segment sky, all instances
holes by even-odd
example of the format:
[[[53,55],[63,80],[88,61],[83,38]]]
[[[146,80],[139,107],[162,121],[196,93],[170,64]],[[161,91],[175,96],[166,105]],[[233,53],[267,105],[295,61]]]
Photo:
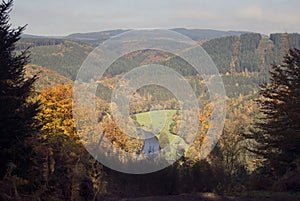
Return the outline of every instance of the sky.
[[[11,22],[14,27],[28,24],[25,33],[30,34],[39,35],[64,36],[73,33],[95,32],[104,30],[121,29],[160,28],[164,29],[175,28],[190,28],[243,31],[249,31],[267,34],[278,32],[295,32],[300,33],[300,0],[14,0],[14,4],[11,16]]]

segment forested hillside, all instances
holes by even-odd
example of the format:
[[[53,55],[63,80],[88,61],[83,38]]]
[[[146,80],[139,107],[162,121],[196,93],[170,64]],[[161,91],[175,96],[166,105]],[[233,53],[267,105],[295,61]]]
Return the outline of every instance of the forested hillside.
[[[95,47],[94,45],[121,33],[125,30],[115,30],[97,33],[72,34],[64,38],[29,37],[20,39],[25,27],[11,28],[8,17],[14,1],[10,0],[0,3],[0,177],[0,200],[9,201],[31,200],[35,201],[48,200],[62,201],[105,200],[176,200],[184,199],[212,201],[231,200],[243,201],[272,200],[300,200],[300,103],[300,34],[276,33],[267,37],[258,33],[230,32],[207,30],[173,29],[198,41],[215,62],[225,86],[226,94],[226,113],[219,110],[219,94],[212,98],[204,79],[184,60],[177,56],[165,52],[153,50],[141,50],[133,52],[118,59],[107,70],[101,79],[91,74],[90,79],[75,81],[77,73],[82,63]],[[119,119],[113,112],[119,106],[110,100],[119,83],[126,90],[134,89],[121,77],[135,67],[151,63],[169,66],[184,77],[197,97],[195,101],[200,106],[189,108],[184,119],[181,106],[184,101],[178,100],[172,92],[162,86],[148,85],[135,90],[133,94],[125,94],[121,100],[128,99],[128,118],[121,115]],[[129,174],[113,169],[108,166],[117,161],[120,168],[127,167],[134,168],[131,164],[148,164],[157,156],[155,151],[164,149],[162,161],[153,160],[153,166],[168,162],[164,169],[146,174]],[[146,139],[136,137],[147,132],[151,134],[155,140],[155,149],[145,148]],[[225,126],[213,124],[215,119],[214,112],[224,115]],[[119,125],[126,125],[130,131],[136,131],[136,136],[129,135]],[[76,86],[79,86],[80,98],[76,99]],[[99,163],[102,153],[107,163]],[[218,139],[211,138],[217,132],[221,133]],[[185,96],[188,106],[191,96]],[[184,134],[179,131],[182,125]],[[145,163],[132,163],[141,160]],[[189,120],[195,124],[189,125]],[[194,126],[198,129],[190,130]]]
[[[48,68],[31,64],[26,66],[26,75],[30,77],[37,75],[38,78],[35,84],[35,88],[38,90],[44,90],[55,87],[55,86],[59,85],[72,84],[72,80],[64,76],[53,70],[48,69]]]
[[[239,36],[231,36],[213,39],[203,43],[202,46],[212,58],[218,68],[223,80],[226,91],[226,95],[231,98],[241,95],[245,96],[249,95],[253,95],[259,90],[259,85],[268,82],[270,65],[274,63],[280,63],[283,56],[289,48],[300,48],[300,34],[271,34],[270,37],[262,36],[257,33],[247,33]],[[37,89],[43,89],[60,84],[71,83],[76,77],[77,72],[85,58],[94,49],[91,45],[81,42],[62,39],[32,38],[26,38],[20,40],[17,45],[17,51],[21,51],[30,47],[32,65],[28,69],[31,74],[41,71],[38,81],[36,84]],[[135,67],[146,64],[152,63],[156,63],[172,67],[182,75],[191,77],[190,80],[194,89],[199,94],[205,92],[205,87],[193,81],[193,76],[197,74],[191,66],[181,59],[173,55],[159,51],[148,51],[134,52],[119,59],[106,71],[103,83],[114,83],[118,80],[113,77],[127,72]],[[153,86],[140,89],[139,92],[144,97],[149,96],[149,93],[161,100],[170,100],[174,97],[166,91],[162,91]],[[111,86],[103,84],[98,86],[97,94],[104,100],[109,101],[111,97],[112,91]]]
[[[213,39],[203,43],[202,46],[212,58],[221,74],[232,74],[244,72],[259,72],[266,75],[269,69],[270,64],[275,63],[279,63],[289,48],[300,48],[300,34],[271,34],[270,37],[263,37],[257,33],[247,33],[239,36],[231,36]],[[92,46],[85,43],[59,39],[40,39],[22,39],[18,44],[18,49],[20,50],[31,46],[31,63],[52,69],[69,78],[74,80],[77,71],[88,54],[93,50]],[[144,64],[151,62],[159,62],[171,55],[161,55],[161,52],[154,53],[140,52],[141,53],[135,56],[135,65]],[[128,70],[129,69],[123,69],[131,65],[126,65],[131,61],[127,59],[116,63],[109,72],[113,76]],[[185,70],[186,64],[175,61],[186,76],[195,73],[191,70]]]
[[[73,80],[75,79],[77,72],[80,67],[82,63],[89,53],[93,50],[92,46],[85,43],[59,39],[48,39],[22,39],[17,45],[17,50],[20,51],[30,47],[31,57],[31,61],[30,63],[48,68],[48,69],[53,70],[66,77]]]
[[[300,48],[300,34],[271,34],[269,38],[265,37],[263,38],[260,34],[256,33],[249,33],[238,36],[233,36],[222,38],[214,39],[204,43],[202,46],[212,58],[219,70],[223,74],[230,73],[251,72],[261,72],[267,75],[271,63],[280,63],[285,53],[291,48]]]

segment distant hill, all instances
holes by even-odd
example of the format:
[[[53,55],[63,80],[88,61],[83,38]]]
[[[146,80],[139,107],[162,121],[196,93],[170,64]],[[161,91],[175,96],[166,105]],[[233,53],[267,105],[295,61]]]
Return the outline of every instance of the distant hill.
[[[222,76],[227,89],[227,94],[232,94],[233,97],[240,93],[247,94],[254,88],[268,80],[268,72],[271,63],[281,63],[283,57],[287,52],[289,48],[296,48],[300,49],[300,35],[296,33],[291,34],[281,33],[272,34],[269,36],[263,36],[258,33],[246,33],[239,35],[234,35],[208,40],[202,43],[202,46],[214,61]],[[17,46],[17,50],[23,50],[30,46],[31,56],[31,63],[48,68],[57,72],[61,75],[70,79],[74,80],[81,65],[90,52],[94,49],[93,45],[79,41],[63,39],[45,38],[25,38],[20,41]],[[132,53],[116,61],[107,71],[105,75],[112,77],[119,74],[130,71],[134,67],[151,63],[157,63],[171,67],[184,76],[193,76],[196,72],[191,66],[181,59],[168,54],[157,51],[142,51]]]
[[[229,36],[236,36],[247,33],[248,32],[238,31],[223,31],[208,29],[190,29],[180,28],[176,28],[174,29],[170,29],[172,30],[184,35],[185,35],[196,41],[205,41],[210,40],[216,38],[224,37]]]
[[[216,38],[227,36],[231,36],[240,35],[247,32],[235,31],[223,31],[208,29],[192,29],[178,28],[174,28],[176,29],[171,29],[171,30],[187,36],[196,41],[204,41]],[[116,35],[123,33],[129,30],[122,30],[118,29],[120,30],[112,30],[99,32],[83,33],[77,33],[66,36],[64,39],[76,40],[88,43],[95,45],[97,45],[110,38]]]
[[[114,30],[111,30],[95,32],[79,33],[73,33],[69,35],[65,36],[45,36],[26,34],[22,34],[22,38],[50,38],[65,39],[76,40],[89,43],[92,44],[100,43],[116,35],[120,34],[124,32],[129,31],[129,29],[118,29]],[[198,41],[209,40],[215,38],[223,37],[227,36],[240,35],[249,32],[241,31],[224,31],[209,29],[196,29],[176,28],[172,28],[174,29],[169,29],[171,30],[180,33],[189,37],[194,40]]]
[[[81,33],[75,33],[64,37],[64,39],[75,40],[85,42],[91,44],[96,45],[100,44],[106,40],[114,36],[122,33],[129,30],[122,30],[118,29],[120,30],[112,30],[99,32]]]
[[[20,37],[25,38],[63,38],[63,36],[42,36],[27,34],[22,34],[22,36]]]

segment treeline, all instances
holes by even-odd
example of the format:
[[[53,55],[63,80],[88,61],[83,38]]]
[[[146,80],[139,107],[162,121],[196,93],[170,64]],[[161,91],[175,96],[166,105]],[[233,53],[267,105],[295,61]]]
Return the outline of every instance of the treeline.
[[[16,48],[17,51],[24,50],[28,48],[31,48],[41,46],[49,46],[58,45],[62,45],[64,44],[64,40],[60,39],[48,38],[47,39],[43,38],[39,39],[32,38],[28,38],[24,39],[24,38],[17,43]]]

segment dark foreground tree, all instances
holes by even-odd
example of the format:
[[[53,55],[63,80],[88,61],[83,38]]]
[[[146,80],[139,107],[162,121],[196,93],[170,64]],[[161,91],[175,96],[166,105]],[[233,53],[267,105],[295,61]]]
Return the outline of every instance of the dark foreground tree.
[[[271,80],[269,84],[263,85],[260,92],[261,96],[259,103],[262,116],[255,124],[254,132],[247,137],[254,139],[256,143],[256,147],[253,151],[263,157],[263,162],[266,172],[274,176],[279,176],[296,169],[299,164],[300,154],[300,50],[293,49],[285,56],[281,65],[272,65],[271,74]]]
[[[37,111],[38,103],[31,100],[29,100],[33,93],[33,84],[37,77],[29,78],[25,77],[25,65],[29,62],[28,51],[17,53],[15,49],[16,42],[20,39],[21,34],[25,27],[20,27],[13,29],[9,23],[9,14],[14,1],[10,0],[8,2],[2,1],[0,8],[0,158],[1,162],[0,169],[0,176],[2,177],[6,172],[8,167],[12,168],[15,167],[22,169],[23,168],[18,166],[22,160],[22,154],[16,150],[22,149],[25,137],[29,136],[33,130],[34,117]]]

